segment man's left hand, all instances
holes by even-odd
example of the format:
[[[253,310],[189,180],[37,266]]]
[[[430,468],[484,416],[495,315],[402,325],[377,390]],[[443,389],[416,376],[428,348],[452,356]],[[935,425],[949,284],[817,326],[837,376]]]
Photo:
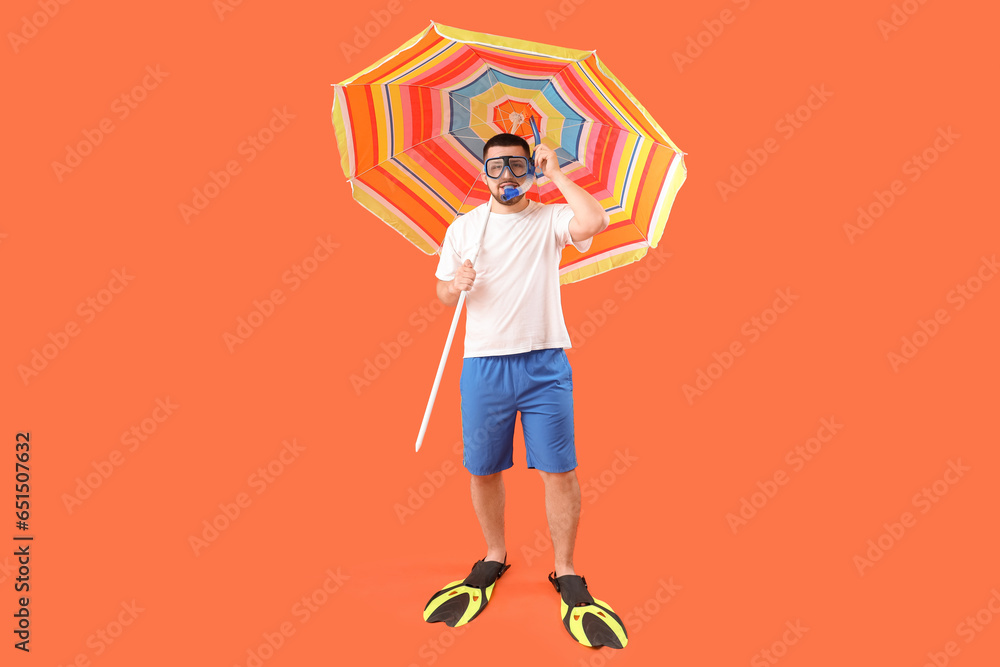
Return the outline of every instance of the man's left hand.
[[[552,179],[562,173],[559,164],[559,160],[554,150],[543,144],[539,144],[536,148],[535,155],[535,167],[541,170],[545,177]]]

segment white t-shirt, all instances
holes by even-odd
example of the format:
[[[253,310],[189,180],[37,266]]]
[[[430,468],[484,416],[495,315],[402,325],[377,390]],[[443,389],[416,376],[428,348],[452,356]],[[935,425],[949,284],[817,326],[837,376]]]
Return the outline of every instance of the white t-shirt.
[[[578,243],[572,241],[568,225],[575,215],[567,204],[543,205],[531,200],[522,212],[511,214],[490,213],[482,250],[475,262],[476,279],[466,298],[467,316],[464,358],[514,354],[543,349],[572,347],[561,309],[559,266],[563,247],[571,243],[583,253],[590,248],[592,238]],[[458,218],[448,229],[442,246],[436,276],[440,280],[452,280],[465,259],[474,260],[487,211],[488,202]]]

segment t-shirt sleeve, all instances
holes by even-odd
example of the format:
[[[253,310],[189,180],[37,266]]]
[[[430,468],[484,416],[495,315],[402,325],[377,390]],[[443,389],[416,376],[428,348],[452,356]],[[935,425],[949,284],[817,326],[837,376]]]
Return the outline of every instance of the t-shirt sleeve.
[[[458,268],[462,265],[463,261],[455,249],[455,240],[457,235],[456,224],[454,223],[447,228],[445,239],[439,251],[439,261],[435,276],[440,280],[449,281],[455,278]]]
[[[590,247],[592,243],[592,237],[580,242],[573,241],[569,229],[569,225],[574,217],[574,213],[568,204],[558,204],[553,206],[555,210],[553,212],[554,219],[553,220],[558,246],[560,250],[571,243],[579,252],[586,252]]]

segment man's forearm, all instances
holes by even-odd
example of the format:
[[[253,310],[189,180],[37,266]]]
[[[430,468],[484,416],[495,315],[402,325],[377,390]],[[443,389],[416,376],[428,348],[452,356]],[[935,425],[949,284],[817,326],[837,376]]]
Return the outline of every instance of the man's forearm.
[[[584,234],[584,238],[589,238],[605,229],[610,222],[610,218],[598,200],[579,186],[568,176],[560,171],[553,180],[573,212],[579,231]]]

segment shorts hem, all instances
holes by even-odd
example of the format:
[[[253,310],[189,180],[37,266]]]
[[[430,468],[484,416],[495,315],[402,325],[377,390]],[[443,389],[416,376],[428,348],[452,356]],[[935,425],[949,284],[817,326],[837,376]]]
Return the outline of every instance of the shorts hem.
[[[573,466],[563,470],[546,470],[540,467],[536,466],[528,466],[528,469],[534,469],[551,474],[559,474],[569,472],[574,470],[578,467],[578,463],[574,463]]]
[[[506,465],[490,472],[474,472],[473,470],[463,463],[463,465],[470,474],[477,476],[487,476],[501,472],[509,469],[513,467],[513,464]]]

